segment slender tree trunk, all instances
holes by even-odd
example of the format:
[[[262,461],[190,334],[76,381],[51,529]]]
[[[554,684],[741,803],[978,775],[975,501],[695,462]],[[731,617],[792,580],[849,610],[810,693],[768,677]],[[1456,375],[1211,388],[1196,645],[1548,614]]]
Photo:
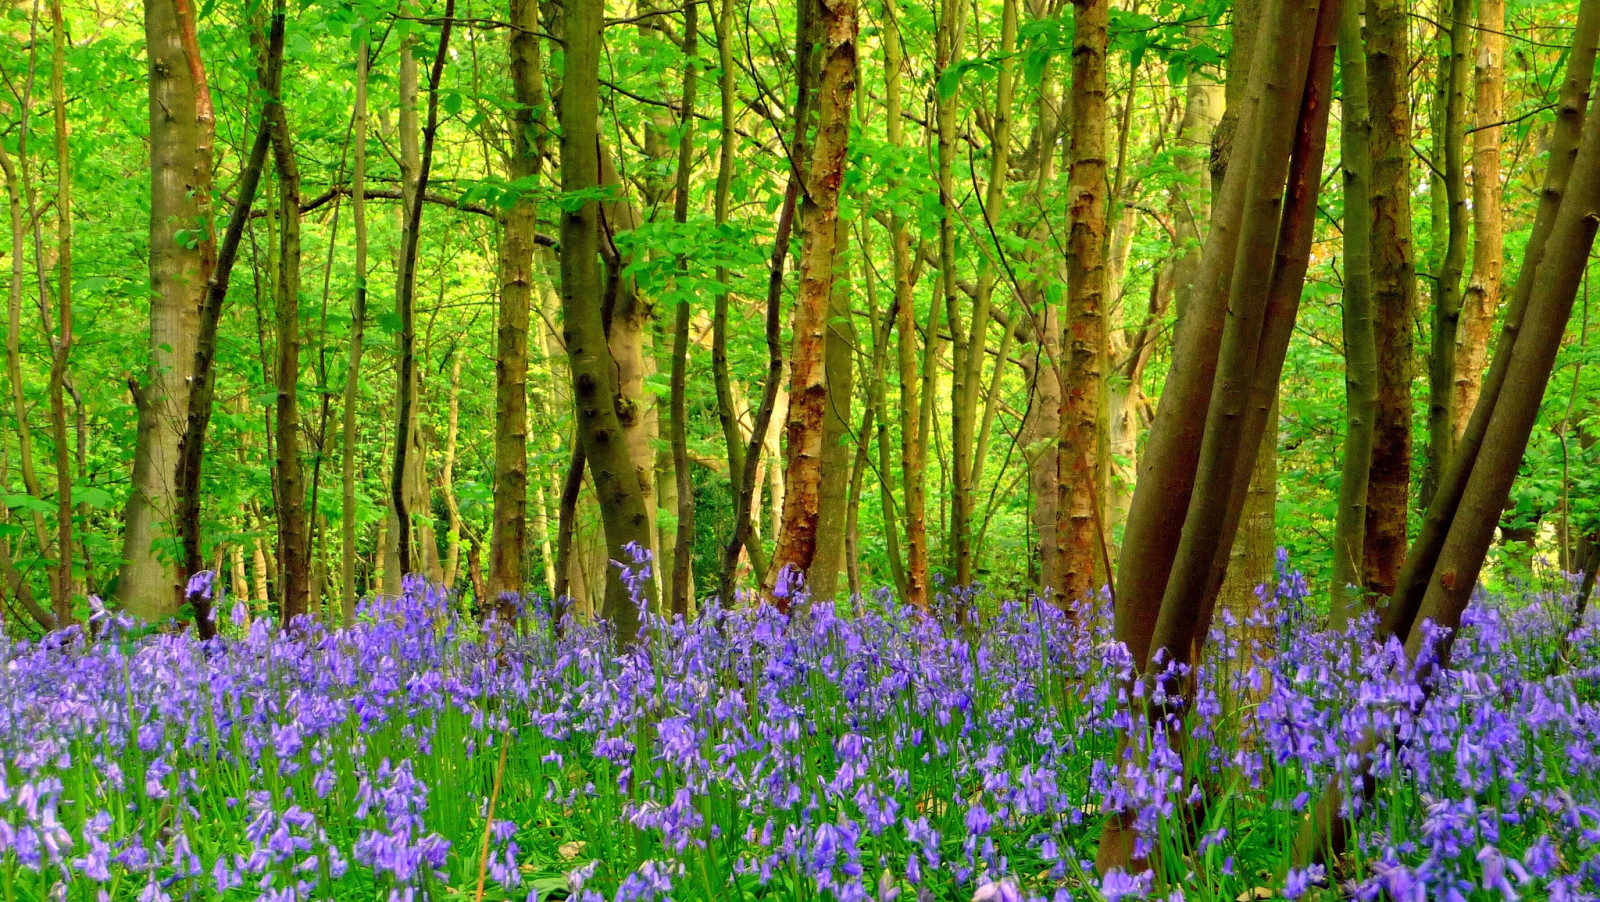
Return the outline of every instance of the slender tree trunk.
[[[1371,134],[1373,216],[1371,268],[1377,379],[1377,402],[1364,534],[1363,579],[1367,589],[1386,596],[1393,590],[1406,554],[1408,512],[1411,493],[1413,318],[1417,310],[1411,206],[1411,113],[1409,95],[1411,72],[1405,3],[1400,0],[1369,0],[1367,15],[1367,52]]]
[[[66,35],[61,0],[51,0],[53,39],[51,86],[57,173],[57,312],[59,331],[54,343],[49,383],[57,483],[57,570],[52,598],[54,619],[59,624],[73,620],[73,568],[71,447],[68,436],[64,387],[73,337],[72,288],[72,221],[71,176],[64,81]],[[14,268],[20,268],[20,258],[14,262]]]
[[[1488,342],[1501,296],[1503,242],[1501,172],[1500,160],[1501,122],[1504,117],[1504,77],[1502,62],[1504,50],[1505,0],[1478,0],[1478,15],[1474,125],[1472,136],[1472,206],[1474,241],[1471,275],[1465,290],[1457,339],[1453,413],[1455,438],[1459,439],[1476,404],[1487,359]]]
[[[300,176],[282,99],[270,105],[267,123],[271,132],[280,204],[281,231],[275,299],[277,345],[275,368],[276,405],[275,492],[277,497],[278,551],[282,576],[279,601],[281,625],[290,629],[298,617],[309,613],[309,536],[305,510],[305,486],[299,451],[300,418],[298,396],[300,339],[299,324],[300,246]]]
[[[961,0],[941,0],[937,5],[939,15],[935,35],[935,70],[938,85],[935,103],[935,137],[937,145],[937,173],[941,214],[938,229],[938,295],[931,304],[936,311],[941,305],[950,329],[952,361],[951,374],[952,442],[959,447],[958,459],[949,473],[948,483],[950,490],[947,500],[953,502],[954,516],[945,537],[951,568],[959,573],[968,567],[961,560],[970,555],[966,523],[967,498],[971,490],[969,450],[971,442],[971,416],[962,406],[967,395],[967,354],[970,335],[961,328],[955,234],[959,212],[955,198],[954,163],[957,151],[960,86],[958,67],[965,40],[967,4]],[[934,388],[931,383],[925,390],[924,405],[934,405]],[[937,329],[931,329],[927,343],[930,350],[935,346]],[[958,586],[966,582],[957,576]]]
[[[731,296],[730,275],[726,267],[720,265],[715,273],[719,288],[714,303],[712,330],[712,369],[719,414],[729,465],[730,486],[736,494],[740,491],[745,466],[747,437],[743,435],[739,422],[738,409],[728,362],[728,310]],[[723,0],[720,13],[715,19],[720,71],[719,92],[721,103],[718,167],[714,196],[715,220],[718,226],[727,223],[734,156],[736,151],[734,65],[728,24],[734,15],[732,0]],[[762,543],[758,540],[748,542],[746,549],[755,572],[766,573],[768,563]],[[742,528],[750,535],[756,534],[748,522]],[[747,505],[745,520],[749,520],[751,513]]]
[[[897,361],[899,381],[899,421],[901,437],[900,459],[905,510],[906,552],[906,586],[903,600],[916,607],[926,609],[929,603],[929,558],[926,529],[926,432],[921,429],[917,332],[913,293],[914,279],[908,228],[898,208],[891,213],[890,235],[896,317],[899,330]],[[886,122],[888,143],[898,151],[905,147],[902,77],[905,65],[899,20],[900,12],[895,0],[885,0],[884,23]]]
[[[397,421],[390,491],[396,517],[397,568],[402,575],[412,569],[412,524],[407,495],[408,457],[416,428],[415,319],[416,271],[422,214],[438,125],[439,84],[448,55],[449,40],[453,24],[454,0],[447,0],[436,54],[429,73],[426,125],[422,128],[420,158],[405,206],[398,269],[397,304],[400,324],[397,369]],[[402,138],[407,131],[404,122],[406,110],[414,116],[414,102],[407,105],[402,87]],[[417,469],[416,477],[421,484],[421,457],[418,453],[418,459],[410,464]],[[419,537],[431,542],[427,534],[419,530]],[[402,62],[402,80],[404,84],[406,66]]]
[[[969,327],[964,335],[955,333],[955,371],[952,382],[952,407],[951,426],[953,459],[951,549],[957,586],[973,582],[975,541],[973,518],[976,494],[980,489],[983,464],[976,435],[979,428],[979,388],[983,381],[992,295],[1000,275],[998,267],[986,253],[982,259]],[[1015,87],[1015,63],[1018,26],[1018,0],[1006,0],[1002,5],[998,71],[996,77],[988,171],[982,209],[984,226],[992,235],[997,230],[1004,208],[1009,170]],[[957,329],[954,256],[940,260],[952,331]],[[946,196],[946,213],[940,239],[952,234],[955,200]],[[941,154],[955,149],[946,145],[945,118],[940,119]],[[956,96],[952,94],[946,102],[952,107],[948,120],[953,128]],[[946,65],[958,63],[953,52]],[[1003,359],[995,365],[1003,370]],[[961,40],[959,27],[955,41]]]
[[[4,148],[0,146],[0,164],[6,176],[11,224],[11,261],[8,300],[8,322],[6,339],[7,375],[18,436],[19,467],[25,492],[33,498],[43,502],[43,496],[33,459],[32,433],[27,416],[28,409],[21,366],[21,311],[23,295],[23,258],[28,217],[24,210],[18,165],[14,166]],[[30,510],[33,535],[42,556],[50,544],[42,511],[35,506]],[[26,150],[26,142],[19,140],[19,150]],[[17,571],[18,580],[25,580],[25,574]],[[20,137],[25,139],[25,129]]]
[[[689,473],[687,383],[691,305],[686,286],[676,303],[674,323],[671,381],[671,438],[673,469],[676,482],[677,524],[673,557],[671,610],[674,615],[687,617],[694,592],[692,571],[695,509],[693,488]],[[694,150],[694,112],[697,84],[698,4],[687,4],[684,9],[684,32],[682,49],[686,59],[680,96],[681,114],[674,206],[674,221],[681,226],[687,222],[691,172]],[[679,271],[687,273],[687,257],[679,257]]]
[[[1095,590],[1096,559],[1104,552],[1102,525],[1095,483],[1099,473],[1102,397],[1107,351],[1104,309],[1106,290],[1105,253],[1106,219],[1106,64],[1109,6],[1107,0],[1074,0],[1073,72],[1070,105],[1072,126],[1067,249],[1067,298],[1062,385],[1057,457],[1058,481],[1056,538],[1058,571],[1049,582],[1064,602],[1084,598]]]
[[[272,134],[274,111],[280,103],[284,18],[282,3],[274,7],[265,55],[257,81],[263,98],[263,109],[250,155],[241,176],[236,201],[213,268],[206,285],[191,371],[193,373],[175,475],[176,519],[183,557],[173,588],[177,602],[192,608],[200,637],[209,638],[216,633],[209,591],[198,585],[190,593],[188,579],[205,568],[200,523],[201,498],[200,493],[208,427],[214,403],[216,377],[214,371],[217,337],[238,250],[253,207]]]
[[[1359,591],[1362,585],[1367,494],[1375,429],[1377,363],[1372,305],[1371,262],[1372,235],[1371,154],[1367,68],[1360,23],[1367,0],[1345,0],[1340,23],[1339,52],[1342,89],[1341,108],[1341,155],[1344,176],[1343,277],[1342,321],[1346,362],[1346,426],[1335,527],[1333,573],[1330,589],[1331,625],[1340,629],[1363,605],[1349,595],[1351,586]]]
[[[840,239],[838,216],[856,78],[857,0],[819,0],[816,30],[822,54],[818,92],[818,126],[806,175],[806,191],[800,210],[801,229],[800,282],[796,300],[785,465],[785,494],[782,525],[773,559],[774,568],[792,567],[808,576],[817,552],[826,411],[829,398],[825,351],[829,303],[834,291]],[[778,598],[780,608],[787,608],[787,599]]]
[[[768,371],[760,403],[755,413],[743,470],[736,485],[734,531],[724,551],[719,592],[725,604],[731,605],[735,596],[735,579],[740,553],[754,528],[751,522],[764,450],[769,440],[768,431],[782,392],[784,359],[781,341],[781,305],[784,276],[795,213],[806,177],[808,125],[811,117],[816,65],[816,21],[819,16],[814,0],[802,0],[797,5],[795,58],[797,92],[794,110],[794,131],[788,150],[790,169],[788,184],[778,212],[773,249],[768,265],[768,280],[764,328],[768,355]],[[775,559],[767,574],[758,574],[758,578],[776,580],[780,564]],[[772,492],[776,504],[778,493]]]
[[[1455,399],[1457,330],[1462,308],[1462,278],[1468,234],[1464,149],[1468,37],[1472,7],[1471,0],[1449,0],[1441,3],[1441,13],[1448,16],[1448,34],[1439,75],[1443,95],[1442,134],[1435,134],[1436,158],[1443,159],[1443,184],[1447,217],[1446,245],[1437,283],[1433,310],[1429,376],[1429,447],[1420,497],[1431,497],[1452,454],[1456,431]]]
[[[463,350],[458,347],[452,354],[447,413],[446,434],[440,471],[439,487],[447,508],[448,526],[445,560],[443,566],[443,584],[446,589],[454,590],[458,579],[463,522],[454,489],[454,469],[457,457],[459,433],[460,379]],[[487,600],[479,596],[480,604]]]
[[[520,192],[504,220],[500,246],[500,300],[497,326],[495,451],[493,528],[487,589],[491,597],[480,602],[496,604],[503,593],[521,594],[524,590],[523,560],[526,537],[528,468],[527,459],[528,423],[527,381],[531,299],[533,288],[533,249],[537,220],[531,185]],[[509,14],[515,26],[509,37],[513,97],[516,104],[511,120],[510,173],[513,180],[530,180],[538,175],[540,165],[537,115],[545,103],[537,0],[512,0]]]
[[[353,124],[354,160],[352,182],[352,209],[354,225],[356,281],[352,303],[351,328],[342,412],[341,484],[341,614],[344,627],[353,626],[356,606],[357,522],[356,499],[357,467],[356,454],[357,408],[360,397],[361,362],[364,346],[368,289],[368,237],[365,188],[368,115],[367,107],[370,43],[364,39],[358,49]]]
[[[563,333],[573,380],[577,421],[583,452],[593,473],[605,528],[607,554],[616,561],[631,562],[628,547],[650,548],[650,520],[638,474],[626,443],[617,407],[616,363],[608,346],[601,302],[602,285],[599,267],[599,203],[593,200],[562,210],[561,253]],[[562,191],[592,198],[600,183],[598,120],[598,71],[605,0],[569,0],[566,6],[564,70],[560,105]],[[633,640],[639,629],[638,614],[618,571],[607,574],[603,613],[624,640]],[[653,600],[653,585],[643,586],[648,600]]]
[[[185,32],[194,33],[192,20],[185,22],[185,0],[145,0],[145,25],[150,88],[151,205],[149,241],[151,296],[147,367],[136,396],[139,420],[130,495],[124,517],[123,560],[118,579],[118,600],[132,615],[155,620],[173,611],[174,572],[157,547],[169,536],[176,500],[172,482],[188,401],[190,369],[204,288],[210,274],[209,235],[196,245],[183,235],[198,221],[208,221],[211,180],[211,104],[199,58],[186,50]]]

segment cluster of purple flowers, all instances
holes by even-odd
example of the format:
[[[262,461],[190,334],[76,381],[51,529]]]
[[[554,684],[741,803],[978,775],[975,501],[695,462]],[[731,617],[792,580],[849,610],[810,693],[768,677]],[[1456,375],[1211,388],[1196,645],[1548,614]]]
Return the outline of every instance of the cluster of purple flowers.
[[[0,638],[0,900],[469,899],[483,880],[492,899],[670,900],[791,899],[1046,902],[1073,899],[1580,899],[1600,897],[1600,629],[1570,627],[1563,595],[1479,600],[1454,647],[1453,665],[1419,684],[1402,648],[1373,640],[1369,623],[1342,634],[1316,630],[1300,580],[1287,575],[1245,624],[1223,614],[1181,707],[1162,697],[1167,681],[1138,681],[1100,606],[1064,612],[1036,599],[1000,601],[976,592],[946,599],[968,621],[955,628],[877,595],[851,610],[804,601],[804,587],[792,582],[793,618],[762,605],[711,606],[690,622],[648,615],[645,640],[621,650],[603,625],[550,622],[547,606],[530,602],[521,630],[482,629],[458,615],[454,598],[414,580],[399,597],[368,600],[352,630],[304,629],[290,636],[240,610],[213,641],[182,634],[63,633],[38,642]],[[1351,837],[1343,854],[1324,864],[1295,860],[1293,842],[1330,785],[1346,786],[1340,806]],[[1124,818],[1135,835],[1134,869],[1097,873],[1094,855],[1106,817]]]

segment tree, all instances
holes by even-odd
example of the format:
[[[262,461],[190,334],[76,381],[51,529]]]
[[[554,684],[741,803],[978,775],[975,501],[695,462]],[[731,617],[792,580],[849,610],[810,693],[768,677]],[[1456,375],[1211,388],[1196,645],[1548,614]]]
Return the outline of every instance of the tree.
[[[1371,137],[1373,211],[1372,290],[1377,377],[1377,403],[1364,532],[1363,579],[1367,589],[1384,596],[1394,588],[1405,555],[1411,483],[1412,388],[1413,358],[1412,322],[1416,304],[1415,272],[1410,195],[1411,118],[1409,97],[1410,67],[1405,4],[1396,0],[1369,0],[1367,12],[1367,43]]]
[[[565,198],[561,221],[561,288],[563,336],[567,349],[579,437],[594,480],[604,522],[607,554],[615,561],[631,562],[626,546],[650,547],[650,522],[637,473],[623,438],[616,403],[615,363],[608,345],[600,301],[602,289],[599,266],[599,199],[598,72],[604,0],[576,0],[566,6],[562,94],[559,102],[561,186]],[[618,571],[608,574],[602,612],[625,640],[635,637],[639,626],[638,614]],[[653,598],[653,588],[646,582],[646,594]]]
[[[145,376],[132,386],[139,417],[130,494],[124,514],[123,561],[117,580],[117,599],[131,614],[153,620],[172,611],[174,571],[162,544],[169,537],[176,500],[172,481],[189,393],[188,379],[204,290],[213,260],[212,236],[204,232],[193,238],[193,222],[207,220],[210,201],[213,112],[200,56],[186,46],[195,29],[187,0],[146,0],[145,27],[148,61],[151,181],[149,254],[151,295]]]
[[[519,191],[504,219],[500,250],[500,295],[497,330],[493,536],[488,591],[495,600],[505,593],[521,594],[524,583],[523,568],[527,513],[528,388],[530,300],[533,289],[533,251],[537,221],[531,181],[538,177],[541,161],[539,112],[545,104],[537,0],[512,0],[509,19],[518,25],[510,31],[509,46],[514,111],[510,121],[509,172]]]
[[[788,566],[808,574],[816,554],[823,458],[824,422],[829,395],[825,371],[825,350],[829,299],[833,295],[839,245],[839,196],[849,138],[852,98],[856,82],[856,0],[818,0],[818,16],[815,25],[821,56],[817,95],[818,124],[815,139],[810,144],[804,199],[800,207],[801,250],[799,259],[800,281],[796,299],[785,466],[786,486],[782,526],[772,563],[776,571]]]

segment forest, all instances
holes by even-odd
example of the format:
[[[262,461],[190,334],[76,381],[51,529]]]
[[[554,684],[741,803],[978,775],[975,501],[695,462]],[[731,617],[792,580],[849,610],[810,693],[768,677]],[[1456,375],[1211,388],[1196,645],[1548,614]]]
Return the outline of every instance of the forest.
[[[0,418],[0,902],[23,900],[931,900],[1600,899],[1600,618],[1590,605],[1600,554],[1600,349],[1587,343],[1600,202],[1600,102],[1593,102],[1600,0],[506,0],[6,0],[0,24],[0,167],[7,193],[5,366]]]

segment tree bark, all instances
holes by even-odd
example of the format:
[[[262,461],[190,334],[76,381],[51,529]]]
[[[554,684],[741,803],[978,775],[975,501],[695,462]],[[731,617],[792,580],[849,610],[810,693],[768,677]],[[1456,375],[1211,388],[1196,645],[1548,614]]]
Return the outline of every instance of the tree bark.
[[[1370,124],[1366,58],[1361,35],[1361,22],[1366,0],[1345,0],[1341,16],[1339,47],[1341,82],[1341,155],[1344,176],[1343,273],[1342,320],[1345,357],[1346,421],[1334,539],[1334,557],[1330,593],[1330,615],[1332,627],[1341,630],[1364,605],[1349,592],[1362,586],[1367,498],[1375,427],[1377,363],[1372,304],[1371,263],[1372,217]]]
[[[1411,116],[1409,90],[1411,71],[1405,3],[1400,0],[1370,0],[1367,13],[1367,55],[1372,132],[1371,139],[1373,212],[1372,289],[1377,376],[1377,402],[1364,534],[1363,579],[1367,589],[1386,596],[1393,590],[1406,554],[1407,520],[1411,491],[1412,377],[1414,367],[1412,322],[1417,308],[1411,206],[1410,156]]]
[[[836,225],[838,237],[836,276],[825,315],[824,356],[824,380],[827,390],[823,419],[820,480],[818,492],[818,531],[815,556],[809,577],[812,598],[829,602],[837,596],[840,572],[846,568],[853,444],[851,439],[854,384],[854,354],[859,340],[851,314],[851,274],[848,263],[843,259],[848,250],[848,227],[842,223]]]
[[[1107,62],[1109,7],[1107,0],[1074,0],[1073,72],[1070,105],[1072,127],[1068,184],[1070,229],[1067,240],[1067,297],[1061,401],[1057,455],[1058,481],[1056,538],[1058,571],[1049,582],[1064,602],[1082,599],[1095,590],[1096,559],[1103,551],[1102,517],[1095,488],[1099,472],[1102,397],[1107,351],[1104,313],[1105,293]]]
[[[676,512],[677,524],[673,557],[671,610],[674,615],[687,617],[694,591],[692,571],[695,509],[693,488],[689,473],[687,388],[688,346],[691,306],[685,285],[675,305],[671,381],[671,442],[677,501]],[[681,226],[687,222],[691,171],[694,149],[694,112],[697,84],[698,4],[687,4],[684,9],[683,53],[686,59],[682,83],[680,130],[674,203],[674,221]],[[679,271],[687,274],[687,257],[679,257]]]
[[[145,0],[145,26],[150,89],[151,206],[149,243],[151,296],[146,372],[136,395],[138,419],[131,492],[124,515],[123,551],[117,590],[119,603],[131,614],[152,621],[173,612],[174,569],[157,548],[171,533],[176,498],[172,481],[188,402],[190,370],[204,289],[210,274],[208,237],[193,243],[186,234],[196,221],[207,221],[211,183],[211,112],[208,88],[197,75],[199,60],[186,52],[184,37],[185,24],[178,0]]]
[[[895,306],[898,330],[897,357],[899,389],[900,458],[905,509],[906,553],[906,587],[903,600],[916,608],[927,609],[929,602],[929,555],[926,530],[926,433],[921,427],[921,407],[915,306],[913,296],[914,276],[907,225],[898,208],[891,213],[890,234]],[[900,12],[895,0],[885,0],[884,22],[886,131],[889,145],[899,151],[905,147],[902,80],[905,65],[899,21]]]
[[[429,74],[426,124],[422,128],[420,158],[405,209],[398,266],[397,306],[400,324],[397,369],[397,415],[390,492],[396,518],[397,567],[401,576],[412,569],[412,525],[407,495],[408,457],[415,429],[416,376],[415,371],[415,305],[416,271],[422,214],[438,125],[439,86],[446,61],[453,22],[454,0],[447,0],[438,46]],[[432,542],[427,533],[419,531],[420,537]],[[420,475],[420,454],[414,464]],[[402,102],[403,111],[415,107]]]
[[[300,422],[298,388],[300,342],[299,321],[300,254],[300,177],[279,83],[278,100],[269,107],[267,122],[271,134],[280,205],[281,230],[274,303],[277,340],[275,368],[275,492],[277,500],[278,552],[282,577],[279,594],[280,620],[283,629],[292,629],[297,618],[309,613],[309,536],[305,510],[305,485],[299,451]]]
[[[68,435],[64,386],[73,338],[72,289],[72,229],[71,170],[68,144],[67,103],[64,86],[66,33],[61,0],[51,0],[51,11],[53,36],[51,84],[57,175],[57,316],[59,331],[54,341],[49,386],[55,454],[57,493],[56,575],[52,601],[54,619],[59,625],[73,621],[74,578],[73,571],[71,446]],[[14,262],[14,268],[20,268],[19,259]]]
[[[20,166],[14,166],[4,148],[0,146],[0,165],[6,177],[11,225],[11,261],[8,300],[8,320],[6,340],[7,376],[18,437],[19,467],[25,493],[43,503],[43,496],[33,458],[32,431],[27,418],[28,409],[21,365],[21,312],[23,293],[23,259],[28,217],[24,209]],[[34,538],[42,557],[50,542],[42,512],[35,505],[30,517]],[[32,601],[31,587],[27,587],[25,571],[12,570],[20,588],[13,594],[22,599],[21,588],[28,588],[27,598]],[[19,151],[26,151],[27,128],[19,128]],[[28,109],[24,105],[22,119],[28,119]]]
[[[804,198],[800,208],[801,233],[800,282],[795,304],[785,464],[785,494],[782,525],[772,563],[777,570],[790,566],[808,576],[817,552],[824,446],[824,422],[829,395],[824,357],[829,304],[834,290],[840,240],[838,216],[856,78],[857,0],[819,0],[816,30],[822,55],[817,92],[818,128],[811,145]],[[787,608],[788,598],[777,598],[779,608]]]
[[[356,580],[357,549],[356,496],[357,475],[356,452],[357,406],[360,396],[361,359],[363,355],[368,294],[368,232],[366,216],[366,149],[368,122],[367,104],[370,56],[370,43],[364,39],[357,51],[356,85],[352,128],[355,153],[352,180],[352,208],[355,237],[355,284],[352,302],[351,327],[342,413],[341,486],[341,614],[344,627],[353,626],[357,599]]]
[[[1500,160],[1501,122],[1504,118],[1504,76],[1502,64],[1504,50],[1505,0],[1479,0],[1475,78],[1474,128],[1472,134],[1472,206],[1474,241],[1471,274],[1464,293],[1457,342],[1453,409],[1455,437],[1458,441],[1465,428],[1480,391],[1490,335],[1501,296],[1503,241],[1501,171]]]
[[[1399,638],[1409,636],[1414,623],[1479,456],[1485,446],[1490,419],[1498,405],[1498,396],[1507,383],[1512,347],[1519,342],[1525,314],[1534,291],[1535,277],[1548,255],[1546,249],[1573,176],[1582,135],[1600,33],[1600,2],[1585,0],[1579,5],[1579,15],[1550,143],[1549,163],[1537,213],[1525,248],[1523,262],[1506,311],[1494,358],[1484,377],[1477,404],[1458,443],[1451,464],[1432,499],[1382,621],[1383,630]]]
[[[184,433],[179,444],[178,462],[174,477],[177,523],[183,556],[173,588],[177,604],[191,607],[200,637],[209,638],[216,633],[209,591],[189,592],[188,579],[205,568],[200,524],[201,482],[208,426],[213,409],[216,377],[213,371],[219,327],[239,246],[253,207],[272,136],[274,110],[279,106],[285,15],[281,2],[273,9],[265,56],[257,81],[264,105],[251,151],[240,178],[235,204],[211,273],[207,281],[194,354]]]
[[[1442,0],[1440,13],[1447,14],[1449,27],[1439,76],[1443,95],[1442,134],[1435,134],[1435,158],[1443,157],[1442,178],[1447,221],[1446,246],[1437,279],[1433,311],[1429,374],[1429,446],[1420,497],[1430,498],[1449,462],[1456,434],[1455,396],[1457,331],[1462,309],[1462,278],[1468,235],[1464,155],[1468,33],[1472,6],[1470,0]]]
[[[527,497],[528,385],[530,312],[533,287],[533,245],[537,224],[533,181],[539,175],[540,161],[537,117],[545,102],[537,0],[511,0],[510,20],[518,26],[510,31],[509,49],[514,110],[511,116],[509,166],[511,179],[522,184],[515,201],[505,215],[500,246],[500,298],[497,327],[494,496],[493,525],[486,604],[497,604],[503,594],[521,595],[524,590],[523,561],[527,527]]]
[[[632,562],[628,547],[650,548],[650,520],[638,474],[626,443],[617,407],[616,363],[607,342],[601,302],[602,287],[599,266],[599,202],[591,199],[563,210],[561,224],[561,254],[563,334],[573,381],[578,430],[584,454],[593,473],[605,529],[607,553],[612,560]],[[566,6],[566,41],[560,102],[562,192],[592,198],[600,182],[598,119],[598,70],[605,0],[569,0]],[[607,575],[602,615],[613,624],[620,639],[631,640],[637,636],[640,618],[619,571],[614,568]],[[643,588],[647,601],[653,600],[653,586],[647,581]]]

